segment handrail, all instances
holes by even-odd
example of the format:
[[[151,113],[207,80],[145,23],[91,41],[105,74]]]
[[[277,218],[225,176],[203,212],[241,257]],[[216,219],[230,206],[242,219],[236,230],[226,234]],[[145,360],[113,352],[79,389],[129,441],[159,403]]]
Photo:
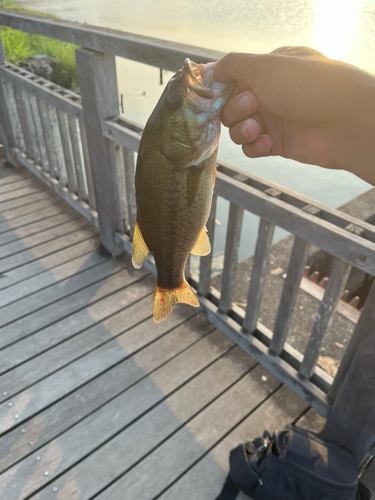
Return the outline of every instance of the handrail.
[[[205,63],[216,60],[222,57],[225,53],[179,43],[123,32],[119,30],[110,29],[62,20],[18,12],[6,9],[0,9],[0,25],[60,40],[93,50],[125,58],[167,70],[176,72],[181,66],[181,62],[187,57],[198,63]]]

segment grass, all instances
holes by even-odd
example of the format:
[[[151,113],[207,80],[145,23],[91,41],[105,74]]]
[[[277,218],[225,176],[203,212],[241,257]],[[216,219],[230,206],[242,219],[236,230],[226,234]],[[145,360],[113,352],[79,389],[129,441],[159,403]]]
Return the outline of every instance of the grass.
[[[34,55],[42,54],[50,56],[56,60],[56,64],[52,80],[57,84],[70,89],[75,89],[78,85],[74,52],[77,47],[71,44],[38,35],[31,34],[5,27],[1,27],[0,31],[7,61],[18,66],[21,62]],[[0,3],[0,7],[15,10],[21,12],[36,14],[51,17],[56,17],[38,12],[25,9],[18,4],[13,0],[5,0]]]

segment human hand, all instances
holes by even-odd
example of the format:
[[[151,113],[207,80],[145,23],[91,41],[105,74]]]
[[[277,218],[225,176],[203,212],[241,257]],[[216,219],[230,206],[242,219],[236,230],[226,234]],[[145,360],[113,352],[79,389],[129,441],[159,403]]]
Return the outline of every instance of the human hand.
[[[236,93],[225,105],[221,115],[223,124],[229,127],[232,140],[241,145],[244,153],[251,158],[272,155],[277,155],[328,168],[349,170],[375,186],[375,77],[353,66],[330,59],[315,50],[304,47],[283,47],[270,54],[250,54],[230,53],[217,62],[206,65],[202,72],[214,69],[214,80],[226,82],[233,79],[239,82]]]

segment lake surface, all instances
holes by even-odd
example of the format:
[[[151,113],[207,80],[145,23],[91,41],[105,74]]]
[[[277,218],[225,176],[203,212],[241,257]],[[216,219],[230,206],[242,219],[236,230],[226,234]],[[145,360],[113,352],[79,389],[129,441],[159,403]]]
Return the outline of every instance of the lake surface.
[[[206,2],[199,0],[158,0],[117,1],[111,0],[21,0],[21,4],[28,8],[51,13],[64,19],[82,22],[223,51],[269,52],[282,45],[306,45],[321,51],[328,56],[348,62],[375,74],[375,0],[213,0]],[[332,207],[337,207],[373,187],[352,174],[342,171],[331,171],[277,157],[250,160],[243,155],[241,149],[230,141],[227,129],[223,128],[219,149],[219,158],[254,174],[282,185]],[[163,89],[159,84],[159,70],[135,62],[117,59],[119,91],[124,97],[125,116],[139,123],[145,124]],[[246,214],[240,252],[241,259],[253,253],[258,221],[256,217]],[[214,251],[219,268],[225,240],[225,230],[228,208],[223,200],[218,211],[218,218],[221,223],[217,228]],[[285,231],[277,230],[275,240],[285,236]]]

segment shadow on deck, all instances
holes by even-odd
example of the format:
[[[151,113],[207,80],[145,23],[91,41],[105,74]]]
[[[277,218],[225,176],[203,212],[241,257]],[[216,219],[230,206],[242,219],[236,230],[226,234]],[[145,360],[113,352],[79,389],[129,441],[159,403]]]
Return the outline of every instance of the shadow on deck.
[[[228,452],[237,444],[261,433],[266,428],[271,431],[292,422],[317,430],[324,420],[307,407],[305,403],[191,308],[180,305],[164,323],[154,325],[152,318],[154,279],[147,271],[134,271],[128,256],[113,260],[98,249],[99,241],[96,230],[24,169],[12,169],[2,165],[0,169],[0,482],[1,500],[40,499],[79,500],[95,498],[108,500],[113,499],[212,500],[220,490],[228,470]]]

